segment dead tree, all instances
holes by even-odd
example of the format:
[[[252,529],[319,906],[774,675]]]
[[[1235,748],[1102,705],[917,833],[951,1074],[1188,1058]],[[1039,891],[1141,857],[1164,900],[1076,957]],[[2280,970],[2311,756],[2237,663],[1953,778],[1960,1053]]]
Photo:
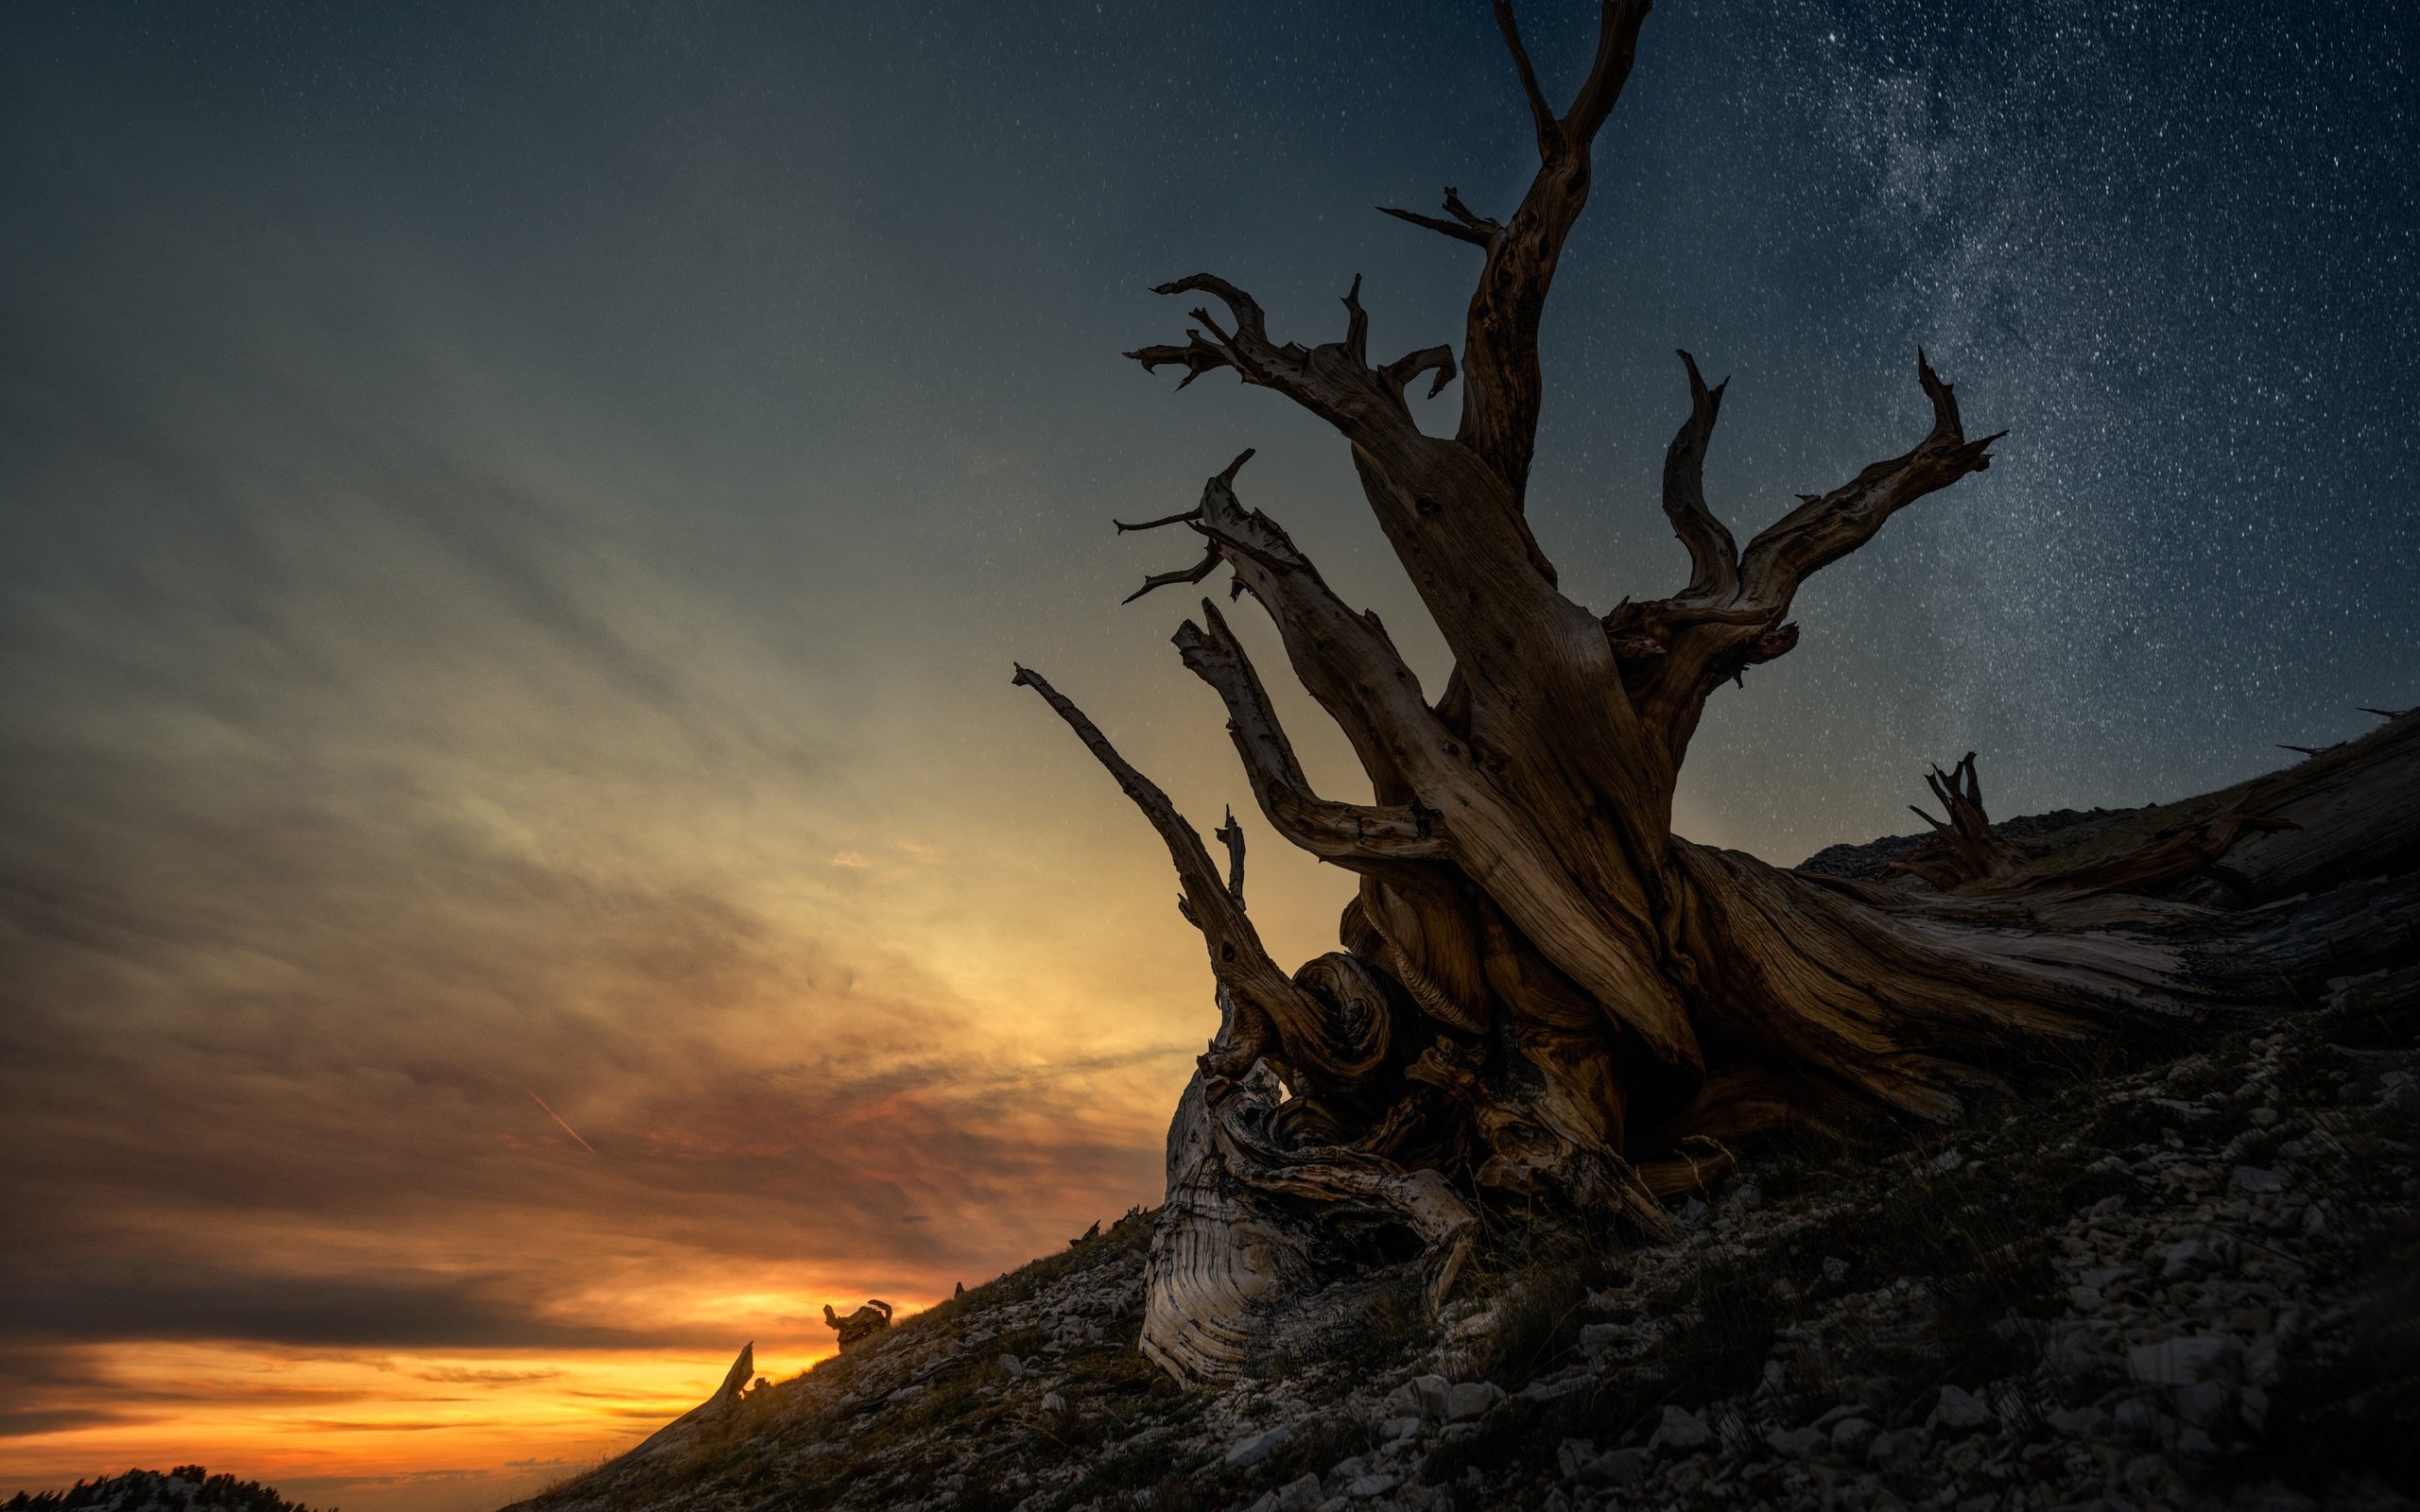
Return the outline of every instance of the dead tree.
[[[1927,785],[1948,817],[1937,820],[1927,810],[1910,805],[1912,810],[1933,829],[1931,840],[1897,862],[1893,868],[1945,887],[2003,877],[2024,863],[2024,853],[2017,846],[1995,833],[1987,816],[1975,766],[1977,755],[1972,751],[1946,771],[1935,765],[1927,777]]]
[[[838,1335],[838,1347],[844,1353],[860,1344],[880,1336],[890,1327],[893,1310],[891,1304],[880,1299],[873,1299],[845,1316],[839,1315],[828,1302],[823,1309],[826,1326],[835,1330]]]
[[[1534,127],[1539,168],[1509,221],[1489,219],[1447,188],[1441,214],[1387,213],[1477,249],[1483,260],[1461,342],[1373,363],[1357,277],[1338,341],[1279,342],[1249,292],[1204,272],[1159,287],[1203,298],[1184,341],[1128,353],[1147,368],[1231,373],[1315,413],[1349,444],[1363,496],[1456,661],[1442,689],[1425,690],[1376,619],[1343,603],[1279,524],[1236,496],[1248,451],[1209,480],[1195,508],[1120,530],[1183,526],[1202,545],[1195,565],[1150,577],[1134,596],[1224,570],[1272,619],[1294,675],[1348,738],[1372,787],[1367,802],[1314,793],[1245,648],[1209,600],[1173,637],[1184,663],[1219,696],[1255,800],[1282,838],[1359,877],[1337,951],[1287,973],[1266,953],[1244,906],[1240,826],[1222,828],[1228,866],[1078,709],[1032,671],[1016,671],[1080,735],[1162,835],[1208,952],[1222,1022],[1170,1128],[1168,1200],[1154,1245],[1144,1349],[1183,1378],[1229,1375],[1336,1324],[1353,1289],[1409,1272],[1442,1298],[1488,1211],[1599,1209],[1660,1231],[1664,1200],[1709,1178],[1743,1137],[1790,1123],[1834,1128],[1878,1112],[1946,1120],[1967,1088],[2025,1041],[2153,1022],[2185,1024],[2268,995],[2333,943],[2336,971],[2411,945],[2409,877],[2285,918],[2239,905],[2280,894],[2254,882],[2221,908],[2121,890],[2129,871],[1977,891],[1804,876],[1671,834],[1673,790],[1707,698],[1797,644],[1790,605],[1807,577],[1868,542],[1894,513],[1987,466],[1996,435],[1970,436],[1951,387],[1917,353],[1929,425],[1911,447],[1799,504],[1741,546],[1705,500],[1702,469],[1724,392],[1682,352],[1689,406],[1666,453],[1661,507],[1690,558],[1689,579],[1669,595],[1597,613],[1565,596],[1524,514],[1543,388],[1537,334],[1561,251],[1589,193],[1593,145],[1631,74],[1645,0],[1606,0],[1587,77],[1567,110],[1549,105],[1505,0],[1494,8]],[[2403,720],[2360,746],[2316,758],[2260,801],[2262,819],[2289,825],[2327,764],[2386,828],[2359,840],[2405,868],[2420,820],[2410,777],[2420,721]],[[1940,792],[1983,865],[1946,883],[2006,881],[2018,873],[1984,822],[1969,760]],[[1432,394],[1460,377],[1462,417],[1451,438],[1423,433],[1404,395],[1425,374]],[[2345,851],[2306,827],[2273,878],[2342,865]]]

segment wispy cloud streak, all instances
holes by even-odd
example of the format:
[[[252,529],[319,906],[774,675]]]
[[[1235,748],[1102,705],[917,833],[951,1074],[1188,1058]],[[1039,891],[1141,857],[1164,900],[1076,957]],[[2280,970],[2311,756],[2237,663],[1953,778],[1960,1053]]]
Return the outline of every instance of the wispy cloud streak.
[[[566,1122],[533,1090],[528,1090],[532,1100],[567,1134],[593,1156],[596,1154],[596,1149]]]

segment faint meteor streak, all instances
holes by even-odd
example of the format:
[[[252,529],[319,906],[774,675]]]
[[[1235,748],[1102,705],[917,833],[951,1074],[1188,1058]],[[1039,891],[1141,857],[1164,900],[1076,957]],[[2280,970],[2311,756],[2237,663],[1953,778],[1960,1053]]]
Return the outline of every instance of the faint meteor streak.
[[[537,1104],[561,1127],[593,1156],[598,1153],[533,1090],[524,1087]]]

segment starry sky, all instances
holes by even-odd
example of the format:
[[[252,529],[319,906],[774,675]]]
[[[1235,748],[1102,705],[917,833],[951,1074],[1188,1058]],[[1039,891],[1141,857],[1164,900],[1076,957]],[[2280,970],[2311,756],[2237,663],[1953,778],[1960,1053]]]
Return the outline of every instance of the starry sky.
[[[827,1352],[823,1302],[930,1303],[1159,1194],[1159,1138],[1215,1011],[1157,843],[1062,727],[1008,679],[1011,657],[1049,673],[1205,828],[1246,793],[1211,697],[1164,644],[1188,601],[1118,599],[1187,548],[1108,522],[1180,510],[1242,445],[1261,449],[1243,485],[1442,686],[1443,654],[1357,501],[1341,445],[1281,402],[1214,376],[1179,396],[1116,355],[1185,324],[1148,284],[1206,267],[1256,291],[1281,335],[1332,340],[1354,273],[1386,353],[1456,339],[1477,253],[1372,213],[1457,186],[1482,212],[1509,213],[1534,149],[1483,4],[1123,3],[147,5],[18,3],[0,9],[0,1490],[195,1459],[363,1512],[461,1512],[580,1468],[705,1394],[743,1341],[778,1375]],[[2420,202],[2413,22],[2399,3],[1674,1],[1653,15],[1547,315],[1548,396],[1530,510],[1567,590],[1599,609],[1683,580],[1654,488],[1685,400],[1675,346],[1733,379],[1707,473],[1713,504],[1743,534],[1922,434],[1916,346],[1958,384],[1971,430],[2010,429],[1992,471],[1924,502],[1800,594],[1801,648],[1714,701],[1684,781],[1680,831],[1789,864],[1825,844],[1904,831],[1925,764],[1976,749],[1996,812],[2167,799],[2238,779],[2418,700]],[[1348,882],[1256,833],[1253,913],[1283,959],[1328,949]],[[1551,94],[1575,85],[1595,8],[1531,0],[1524,14]],[[1315,780],[1357,796],[1343,743],[1282,697]],[[1451,430],[1457,388],[1420,417]]]

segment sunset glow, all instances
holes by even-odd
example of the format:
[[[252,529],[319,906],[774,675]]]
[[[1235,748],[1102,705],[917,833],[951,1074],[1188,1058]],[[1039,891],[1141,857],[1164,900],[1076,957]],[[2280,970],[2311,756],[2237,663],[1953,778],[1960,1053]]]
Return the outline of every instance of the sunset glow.
[[[1205,833],[1232,808],[1246,826],[1251,918],[1279,963],[1332,951],[1356,877],[1285,848],[1255,811],[1219,707],[1167,644],[1192,596],[1119,601],[1201,547],[1111,524],[1182,510],[1248,444],[1253,491],[1438,697],[1449,659],[1324,425],[1217,375],[1182,396],[1118,354],[1183,329],[1151,284],[1207,266],[1252,284],[1284,330],[1333,341],[1350,285],[1390,352],[1455,339],[1473,250],[1364,208],[1430,202],[1440,183],[1507,214],[1538,149],[1487,6],[462,3],[234,7],[26,1],[0,6],[0,1494],[195,1462],[354,1512],[482,1512],[624,1449],[711,1391],[744,1343],[777,1379],[830,1353],[824,1306],[926,1308],[1161,1196],[1167,1120],[1219,1015],[1161,843],[1011,667],[1043,669]],[[1525,516],[1569,595],[1599,611],[1687,576],[1656,499],[1685,395],[1673,348],[1735,379],[1704,485],[1743,537],[1919,433],[1918,345],[2006,438],[1992,466],[1809,583],[1790,606],[1804,646],[1725,691],[1696,734],[1671,828],[1777,862],[1908,829],[1927,765],[1979,748],[2004,816],[2209,791],[2357,730],[2420,634],[2410,225],[2262,198],[2290,181],[2334,207],[2411,203],[2383,105],[2340,133],[2293,68],[2372,67],[2386,49],[2300,43],[2285,11],[2232,32],[2190,7],[2140,32],[2132,6],[1985,36],[2006,8],[1913,7],[1893,26],[1848,25],[1835,4],[1661,6],[1555,287],[1545,416]],[[1322,794],[1362,802],[1369,782],[1249,602],[1234,617]],[[2241,151],[2197,146],[2258,48],[2283,92]],[[1534,55],[1583,68],[1599,7],[1534,3]],[[2110,62],[2189,25],[2215,37],[2186,62]],[[1461,397],[1414,391],[1415,422],[1450,434]]]
[[[68,1428],[25,1435],[11,1445],[11,1467],[26,1479],[65,1483],[127,1464],[263,1467],[289,1494],[366,1512],[434,1505],[500,1503],[620,1452],[711,1393],[730,1364],[615,1351],[332,1354],[276,1352],[236,1346],[145,1344],[93,1348],[72,1356],[73,1368],[116,1409]],[[830,1352],[830,1344],[799,1339],[758,1341],[759,1369],[789,1375]]]

